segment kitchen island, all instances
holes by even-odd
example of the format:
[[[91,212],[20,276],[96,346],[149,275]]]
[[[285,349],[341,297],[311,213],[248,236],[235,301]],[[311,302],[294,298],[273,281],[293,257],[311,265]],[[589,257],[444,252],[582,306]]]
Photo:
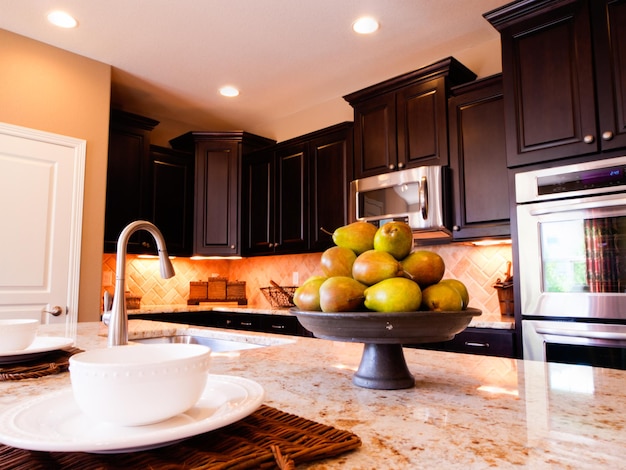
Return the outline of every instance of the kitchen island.
[[[213,356],[211,373],[246,377],[259,383],[265,390],[264,404],[317,422],[353,432],[361,438],[362,446],[357,450],[326,461],[309,464],[303,468],[389,469],[420,468],[577,468],[626,468],[623,450],[626,446],[626,371],[524,361],[503,358],[409,349],[404,351],[409,369],[416,379],[416,387],[402,390],[373,390],[353,386],[351,379],[360,362],[363,345],[356,343],[344,343],[308,338],[193,327],[191,331],[203,330],[212,336],[262,343],[269,346]],[[69,374],[64,373],[36,379],[0,382],[0,409],[29,397],[70,386]],[[129,326],[130,339],[188,331],[186,326],[133,319]],[[106,330],[101,323],[79,323],[76,346],[82,349],[106,347]],[[41,326],[41,334],[62,335],[61,327]]]

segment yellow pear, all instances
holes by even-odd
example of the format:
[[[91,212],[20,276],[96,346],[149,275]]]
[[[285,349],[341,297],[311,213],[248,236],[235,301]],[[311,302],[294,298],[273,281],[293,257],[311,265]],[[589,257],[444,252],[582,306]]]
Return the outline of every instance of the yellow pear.
[[[354,262],[352,269],[352,277],[362,283],[369,286],[388,278],[402,276],[403,272],[400,262],[395,259],[390,253],[384,251],[372,250],[368,250],[358,256]]]
[[[456,279],[443,279],[438,283],[448,285],[452,287],[458,291],[461,296],[463,303],[463,309],[467,309],[470,300],[468,291],[465,285],[460,281]]]
[[[322,270],[327,277],[340,276],[351,276],[353,264],[357,256],[355,252],[349,248],[338,246],[330,247],[322,253],[320,263]]]
[[[329,278],[322,283],[319,289],[320,302],[320,306],[323,312],[337,312],[358,310],[362,308],[364,300],[364,291],[366,286],[350,277],[344,276],[337,276]]]
[[[432,251],[426,250],[419,250],[411,253],[401,261],[402,268],[407,273],[408,277],[418,283],[422,289],[439,282],[443,277],[445,270],[445,264],[443,258],[438,254]]]
[[[320,276],[313,276],[305,281],[302,285],[297,288],[294,294],[293,302],[300,310],[313,311],[321,311],[319,289],[321,285],[327,278]]]
[[[349,248],[354,251],[357,255],[373,248],[373,242],[377,227],[367,222],[357,221],[338,228],[334,231],[332,236],[334,243],[338,246]]]
[[[394,312],[417,311],[421,305],[422,297],[421,290],[417,283],[409,279],[402,277],[396,277],[383,280],[367,288],[364,292],[365,296],[365,300],[364,304],[366,308],[379,312]]]
[[[413,246],[413,237],[412,230],[409,225],[404,222],[396,221],[391,221],[386,223],[377,230],[374,237],[374,250],[385,251],[391,254],[395,259],[400,260],[404,258],[410,253]]]
[[[462,310],[463,301],[460,294],[453,288],[448,285],[438,283],[428,287],[422,291],[422,301],[421,310],[438,311],[458,311]]]

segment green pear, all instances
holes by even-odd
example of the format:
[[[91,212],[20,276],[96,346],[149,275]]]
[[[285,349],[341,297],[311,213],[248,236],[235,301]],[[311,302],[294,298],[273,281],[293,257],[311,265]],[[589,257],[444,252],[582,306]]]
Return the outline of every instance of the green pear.
[[[403,270],[399,261],[394,258],[391,254],[385,251],[369,250],[357,256],[352,268],[352,277],[363,284],[370,286],[388,278],[395,277],[403,275]]]
[[[438,283],[428,287],[422,291],[422,303],[421,310],[438,311],[458,311],[462,310],[463,301],[460,294],[452,287],[445,284]]]
[[[458,291],[461,296],[463,303],[462,309],[467,309],[469,302],[469,294],[467,288],[464,283],[456,279],[443,279],[438,283],[448,285],[452,287]]]
[[[412,230],[409,225],[404,222],[398,221],[391,221],[386,223],[377,230],[374,237],[374,250],[385,251],[393,255],[395,259],[400,260],[404,258],[410,253],[413,246],[413,237]]]
[[[329,248],[322,253],[320,262],[321,268],[326,277],[341,276],[352,276],[352,267],[357,255],[352,249],[345,247],[335,246],[330,248]]]
[[[332,236],[333,240],[336,245],[348,248],[354,251],[357,255],[373,248],[374,237],[377,230],[377,227],[367,222],[357,221],[338,228],[334,231]]]
[[[364,300],[364,291],[366,286],[350,277],[344,276],[337,276],[329,278],[322,283],[319,289],[320,303],[321,310],[324,312],[331,312],[354,311],[362,308]]]
[[[321,311],[319,290],[321,285],[327,278],[320,276],[313,276],[305,281],[302,285],[297,288],[294,294],[293,302],[300,310],[313,311]]]
[[[430,285],[438,283],[443,277],[445,270],[445,264],[443,258],[438,254],[432,251],[424,250],[419,250],[411,253],[400,262],[407,276],[419,284],[420,288],[424,289]]]
[[[418,284],[411,280],[403,277],[396,277],[383,280],[369,287],[364,291],[365,297],[364,305],[368,309],[380,312],[393,312],[418,311],[422,301],[422,293]]]

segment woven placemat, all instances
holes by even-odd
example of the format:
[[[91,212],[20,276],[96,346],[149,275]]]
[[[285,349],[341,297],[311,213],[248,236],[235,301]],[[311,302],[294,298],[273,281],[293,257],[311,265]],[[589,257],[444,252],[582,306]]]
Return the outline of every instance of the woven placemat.
[[[78,348],[69,348],[67,349],[53,351],[35,359],[17,364],[9,364],[0,366],[0,381],[17,380],[42,377],[67,371],[69,367],[69,358],[73,355],[83,351]]]
[[[32,451],[0,445],[0,469],[102,469],[162,469],[167,470],[190,469],[233,470],[256,469],[294,469],[296,464],[338,456],[361,446],[361,439],[353,433],[315,422],[262,404],[259,409],[246,418],[218,430],[212,431],[166,447],[138,452],[119,454],[100,454]]]

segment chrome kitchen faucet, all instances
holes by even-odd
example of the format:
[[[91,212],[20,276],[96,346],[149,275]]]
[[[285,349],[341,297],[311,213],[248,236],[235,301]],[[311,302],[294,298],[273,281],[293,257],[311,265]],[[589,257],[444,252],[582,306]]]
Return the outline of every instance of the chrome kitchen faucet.
[[[125,275],[127,247],[130,236],[137,231],[144,230],[150,233],[156,241],[160,263],[160,269],[161,277],[165,279],[172,278],[175,274],[173,266],[169,258],[163,236],[157,227],[150,222],[146,221],[138,220],[127,225],[120,234],[117,244],[116,271],[116,280],[113,303],[108,326],[108,347],[128,344],[128,318],[125,299]]]

